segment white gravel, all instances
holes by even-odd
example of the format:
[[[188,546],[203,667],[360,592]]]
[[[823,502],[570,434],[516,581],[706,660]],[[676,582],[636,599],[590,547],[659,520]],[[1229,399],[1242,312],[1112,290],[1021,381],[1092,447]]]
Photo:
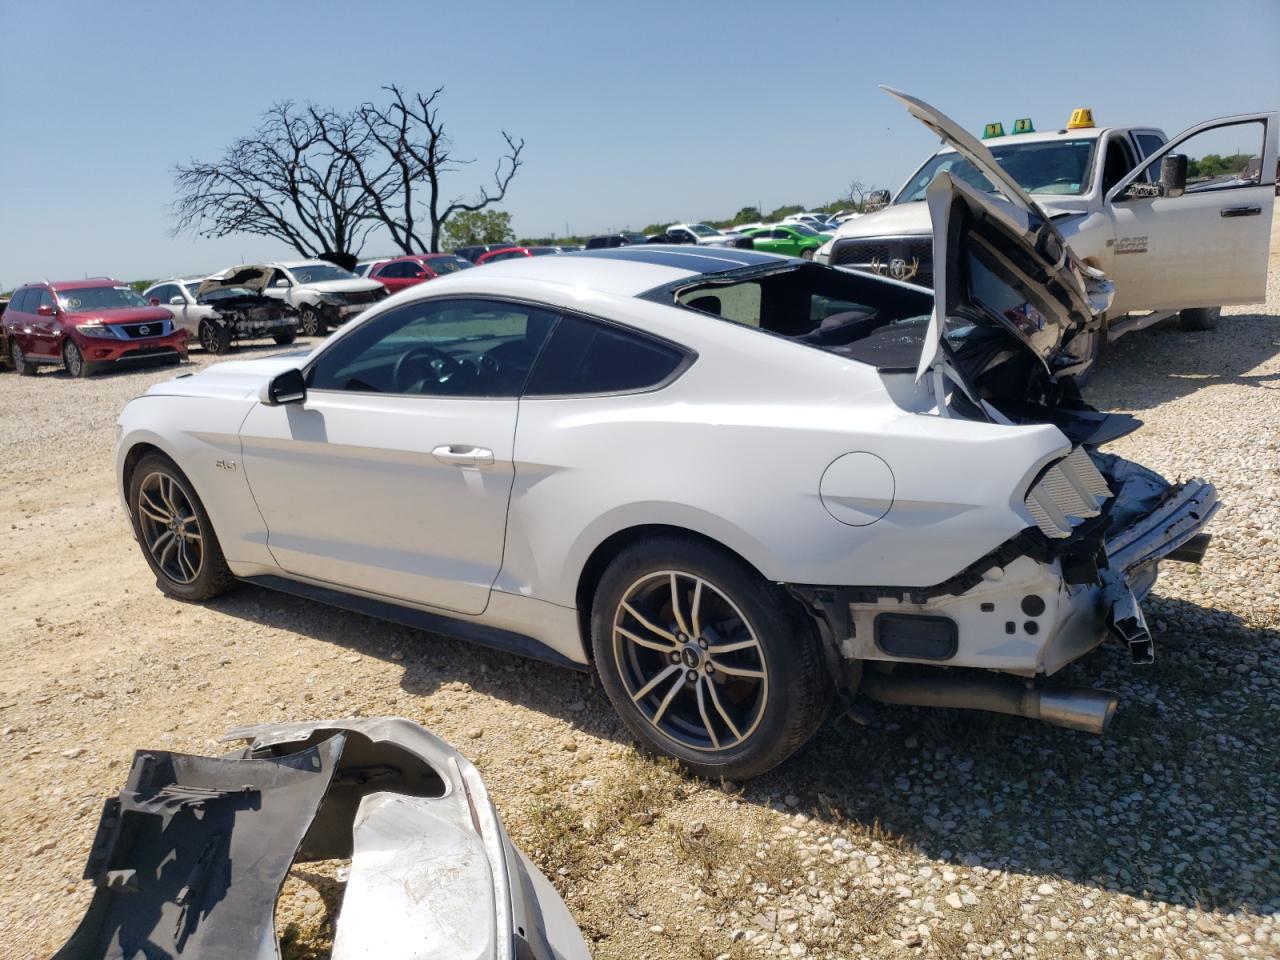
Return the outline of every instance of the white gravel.
[[[1136,412],[1148,425],[1113,448],[1169,475],[1213,479],[1226,505],[1212,526],[1215,539],[1201,568],[1169,564],[1146,607],[1157,637],[1158,663],[1134,669],[1116,644],[1069,669],[1066,680],[1116,689],[1122,706],[1112,733],[1102,739],[1003,717],[882,708],[868,728],[832,721],[791,763],[747,786],[699,784],[635,755],[601,693],[581,676],[246,587],[208,607],[178,605],[157,593],[125,526],[111,478],[112,422],[123,401],[172,371],[133,372],[77,382],[47,371],[33,380],[0,373],[0,749],[0,958],[46,956],[65,940],[92,893],[80,876],[103,797],[119,789],[135,748],[214,750],[212,739],[237,722],[396,712],[428,725],[472,757],[486,778],[510,831],[561,889],[600,958],[833,957],[1280,957],[1280,705],[1280,276],[1274,260],[1268,307],[1229,311],[1215,332],[1146,331],[1110,349],[1089,392],[1099,407]],[[293,879],[287,896],[302,919],[286,955],[313,956],[326,940],[337,881]]]

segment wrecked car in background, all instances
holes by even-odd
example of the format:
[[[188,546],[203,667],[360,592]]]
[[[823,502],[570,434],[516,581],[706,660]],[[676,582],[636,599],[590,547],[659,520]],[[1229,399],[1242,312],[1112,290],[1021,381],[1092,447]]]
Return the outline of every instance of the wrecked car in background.
[[[224,737],[247,746],[221,759],[147,750],[136,753],[124,791],[106,802],[84,875],[98,886],[86,915],[54,960],[159,957],[241,960],[278,960],[274,912],[285,877],[293,864],[350,859],[331,957],[335,960],[374,957],[384,960],[586,960],[590,955],[573,919],[550,883],[509,840],[476,768],[442,740],[407,719],[385,717],[242,727]]]
[[[151,304],[169,308],[175,322],[212,354],[227,353],[238,341],[269,337],[282,346],[292,343],[298,335],[298,313],[286,303],[263,293],[272,272],[268,266],[244,265],[204,279],[174,279],[151,286],[144,294]]]

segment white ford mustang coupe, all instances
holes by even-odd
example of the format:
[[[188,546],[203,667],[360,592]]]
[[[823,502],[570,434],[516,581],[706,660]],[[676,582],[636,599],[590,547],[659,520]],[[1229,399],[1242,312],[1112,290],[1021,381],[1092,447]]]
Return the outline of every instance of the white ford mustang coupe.
[[[1108,300],[1108,281],[1074,261],[1053,225],[1011,188],[1003,199],[940,175],[928,192],[935,230],[936,293],[871,275],[751,251],[642,246],[515,260],[433,281],[384,301],[307,354],[225,363],[154,386],[121,413],[117,474],[136,536],[163,592],[191,602],[212,599],[238,579],[597,673],[623,720],[642,743],[709,777],[747,778],[776,766],[813,734],[833,698],[994,710],[1101,733],[1117,704],[1107,691],[1062,687],[1046,679],[1113,634],[1143,663],[1154,653],[1138,601],[1154,585],[1158,560],[1199,561],[1218,498],[1208,482],[1173,483],[1100,449],[1140,424],[1090,409],[1074,385],[1073,338],[1093,330]],[[952,140],[1001,182],[999,168],[976,140]],[[947,121],[912,100],[908,107],[937,130]]]

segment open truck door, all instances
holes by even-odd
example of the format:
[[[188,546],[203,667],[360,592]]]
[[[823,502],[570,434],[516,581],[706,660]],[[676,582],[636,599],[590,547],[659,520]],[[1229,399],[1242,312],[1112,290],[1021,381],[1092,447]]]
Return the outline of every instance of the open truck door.
[[[1107,194],[1104,207],[1114,226],[1114,255],[1109,273],[1117,288],[1112,314],[1122,314],[1132,309],[1153,310],[1199,308],[1264,301],[1276,180],[1278,113],[1272,112],[1225,117],[1200,123],[1179,134],[1128,173]]]

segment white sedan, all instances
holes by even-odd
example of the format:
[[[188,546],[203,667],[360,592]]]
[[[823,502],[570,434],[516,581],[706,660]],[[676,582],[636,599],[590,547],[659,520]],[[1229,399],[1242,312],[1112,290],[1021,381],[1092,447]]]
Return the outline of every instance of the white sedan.
[[[222,364],[153,387],[119,418],[118,477],[136,536],[163,592],[188,601],[209,600],[241,580],[597,673],[635,737],[704,776],[742,778],[765,772],[804,744],[835,698],[996,710],[1101,733],[1117,705],[1109,692],[1056,686],[1045,679],[1114,634],[1144,663],[1153,651],[1137,600],[1154,584],[1159,559],[1199,560],[1217,498],[1207,482],[1174,484],[1098,448],[1137,427],[1134,419],[1092,411],[1073,386],[1071,343],[1105,308],[1107,282],[1081,273],[1048,221],[942,176],[933,188],[941,295],[880,277],[745,250],[636,246],[506,262],[445,277],[390,297],[309,353]]]

